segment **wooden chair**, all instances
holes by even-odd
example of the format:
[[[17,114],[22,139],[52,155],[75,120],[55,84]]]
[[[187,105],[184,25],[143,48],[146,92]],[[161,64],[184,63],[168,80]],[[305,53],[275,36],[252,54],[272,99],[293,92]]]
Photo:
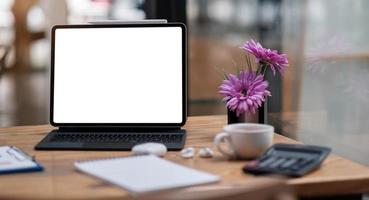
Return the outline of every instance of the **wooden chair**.
[[[255,180],[244,183],[228,185],[227,184],[211,185],[200,186],[182,189],[174,190],[167,192],[156,194],[149,194],[142,196],[138,197],[138,199],[161,200],[177,199],[180,200],[229,200],[227,199],[236,200],[243,200],[247,199],[258,200],[295,200],[292,189],[286,185],[284,181],[279,179],[269,178],[261,178],[256,181]]]
[[[15,0],[12,8],[12,12],[14,16],[15,22],[15,39],[14,43],[15,49],[15,62],[14,66],[17,71],[30,71],[30,49],[33,41],[46,37],[43,31],[39,32],[29,32],[27,24],[27,16],[29,11],[33,6],[37,4],[39,0],[26,0],[28,1],[20,0]]]

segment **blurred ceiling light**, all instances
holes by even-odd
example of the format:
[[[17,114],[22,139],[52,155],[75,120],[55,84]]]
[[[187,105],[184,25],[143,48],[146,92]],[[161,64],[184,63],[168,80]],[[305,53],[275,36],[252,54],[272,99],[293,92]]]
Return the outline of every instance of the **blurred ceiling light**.
[[[28,29],[32,32],[41,32],[45,30],[45,16],[43,11],[40,6],[36,5],[30,9],[30,10],[27,15],[27,23]]]
[[[187,11],[188,19],[191,21],[196,20],[194,19],[198,18],[200,10],[199,9],[198,3],[197,1],[199,0],[189,0],[187,4]]]
[[[124,9],[117,10],[117,12],[113,12],[115,13],[113,15],[114,19],[131,20],[138,20],[145,19],[145,13],[142,11],[139,10],[127,9],[128,8]]]
[[[47,39],[42,39],[35,41],[32,45],[30,51],[30,59],[31,65],[33,69],[43,69],[48,65],[49,61],[49,47],[50,45]]]
[[[0,3],[0,11],[5,10],[7,11],[11,9],[11,7],[14,3],[14,0],[1,0]]]
[[[11,11],[11,8],[14,3],[14,0],[0,0],[0,28],[7,28],[13,26],[14,22],[14,17]]]
[[[10,12],[12,11],[0,11],[0,28],[5,28],[13,26],[14,22],[14,17],[12,13]]]
[[[112,16],[110,16],[114,19],[129,20],[138,20],[145,19],[146,15],[144,11],[139,9],[138,8],[141,3],[142,5],[142,2],[135,0],[126,0],[124,1],[114,1],[112,8]]]
[[[264,27],[268,27],[273,26],[273,24],[277,18],[278,13],[277,9],[278,9],[273,2],[266,2],[264,5],[263,3],[260,12],[259,19],[259,23]]]
[[[66,0],[68,8],[69,14],[70,12],[68,20],[71,23],[79,23],[89,21],[93,19],[105,19],[108,14],[109,10],[111,6],[111,2],[109,1],[105,1],[99,2],[101,1],[80,0]]]
[[[214,1],[208,1],[209,5],[209,17],[221,23],[227,23],[231,22],[232,12],[234,11],[232,5],[232,1],[224,0],[216,0],[218,1],[212,0]]]
[[[257,9],[258,1],[254,0],[250,1],[252,0],[245,1],[247,0],[242,0],[244,1],[235,1],[239,4],[237,4],[235,9],[236,23],[240,26],[244,27],[248,27],[254,25],[255,25],[256,21],[257,17],[256,19],[257,14],[256,13]]]
[[[324,6],[325,2],[314,0],[312,0],[307,2],[308,6],[309,21],[315,22],[319,22],[323,20],[326,16],[327,9],[326,11],[324,8]]]

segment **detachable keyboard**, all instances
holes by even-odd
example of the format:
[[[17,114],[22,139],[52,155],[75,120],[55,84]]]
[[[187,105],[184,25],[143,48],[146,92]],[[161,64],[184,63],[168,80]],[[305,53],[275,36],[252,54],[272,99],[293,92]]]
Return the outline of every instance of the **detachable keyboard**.
[[[78,132],[54,130],[47,135],[35,148],[37,150],[131,150],[132,147],[137,144],[149,142],[156,142],[164,144],[169,150],[179,150],[184,147],[186,136],[186,131],[181,129],[155,131],[125,132],[118,132],[88,131]]]

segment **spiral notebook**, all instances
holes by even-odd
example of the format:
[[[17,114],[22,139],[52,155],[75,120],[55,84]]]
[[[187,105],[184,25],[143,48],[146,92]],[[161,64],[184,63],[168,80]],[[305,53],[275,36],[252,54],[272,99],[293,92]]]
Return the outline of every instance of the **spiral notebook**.
[[[196,185],[216,182],[220,180],[219,176],[186,167],[153,155],[145,155],[141,156],[137,156],[116,158],[100,160],[82,161],[74,163],[75,167],[79,170],[90,175],[104,180],[126,189],[132,194],[139,194],[163,190]]]

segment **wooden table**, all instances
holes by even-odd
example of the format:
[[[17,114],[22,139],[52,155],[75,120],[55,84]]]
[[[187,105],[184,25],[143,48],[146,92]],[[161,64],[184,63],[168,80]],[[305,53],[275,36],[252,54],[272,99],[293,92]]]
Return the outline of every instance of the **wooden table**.
[[[45,168],[45,172],[5,175],[0,175],[0,199],[50,199],[54,198],[63,199],[75,199],[120,198],[127,197],[127,194],[124,190],[99,180],[90,177],[76,171],[73,167],[73,162],[80,160],[93,159],[118,156],[127,156],[131,152],[83,151],[36,151],[32,148],[54,127],[47,125],[40,125],[36,126],[25,126],[5,128],[0,129],[0,145],[14,145],[36,156],[37,161],[41,163]],[[369,192],[369,168],[344,158],[331,154],[323,164],[320,169],[312,173],[301,178],[292,178],[287,180],[288,185],[292,186],[300,197],[313,197],[331,195],[347,195],[358,194]],[[194,168],[207,171],[221,176],[222,178],[220,185],[236,185],[249,184],[255,181],[255,176],[242,173],[241,168],[247,161],[227,161],[218,154],[212,159],[208,159],[196,157],[193,159],[185,159],[181,158],[179,152],[171,152],[167,154],[166,158]],[[203,117],[190,117],[185,127],[188,132],[187,142],[186,146],[201,147],[212,147],[212,143],[214,135],[221,131],[226,122],[225,116],[205,116]],[[276,134],[273,142],[291,143],[297,142],[280,135]]]

